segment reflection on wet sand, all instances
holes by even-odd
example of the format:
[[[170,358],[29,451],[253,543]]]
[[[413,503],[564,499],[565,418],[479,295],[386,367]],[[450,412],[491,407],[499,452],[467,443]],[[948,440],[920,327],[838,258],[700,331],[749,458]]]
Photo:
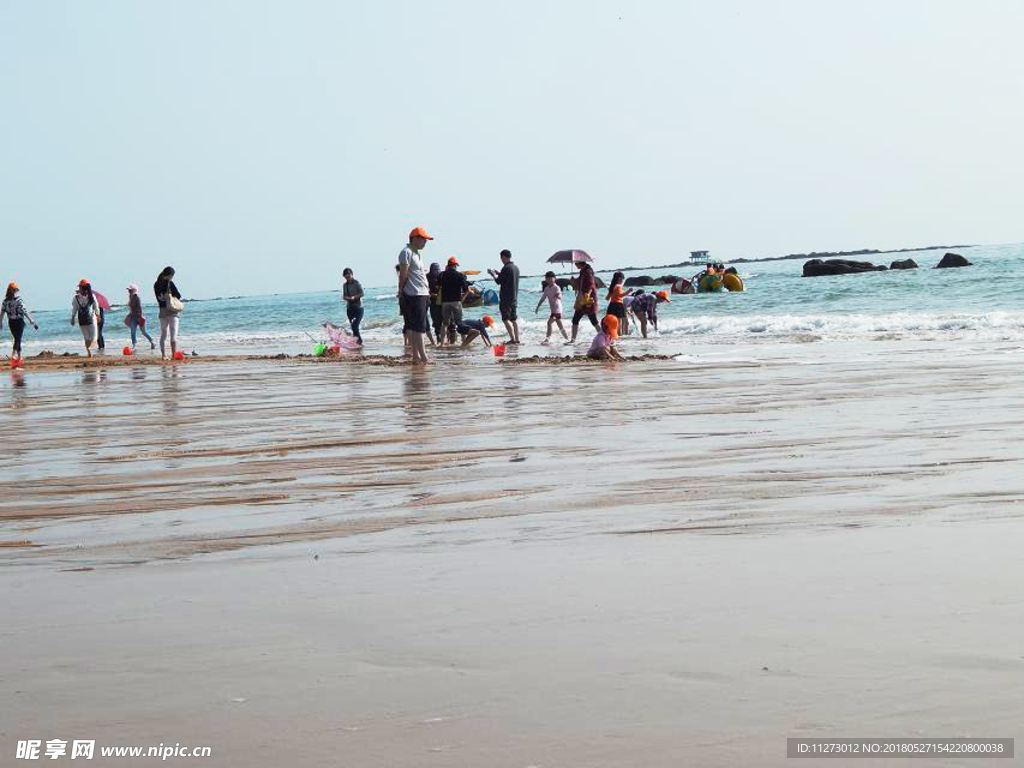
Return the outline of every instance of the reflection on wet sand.
[[[0,500],[6,540],[22,538],[21,529],[45,522],[41,546],[13,557],[76,556],[136,557],[132,552],[193,552],[362,533],[414,524],[443,525],[446,521],[540,515],[550,521],[548,532],[745,532],[876,524],[892,518],[925,515],[1013,515],[1017,456],[1005,440],[1018,424],[1006,415],[1008,358],[974,359],[969,373],[954,364],[936,370],[932,356],[892,352],[884,378],[840,358],[814,362],[695,366],[660,364],[638,368],[473,367],[394,370],[329,366],[301,370],[278,364],[171,366],[37,376],[35,388],[12,376],[0,400],[19,437],[17,449],[0,456],[0,469],[20,490]],[[969,414],[948,402],[952,384],[969,376],[976,399]],[[115,550],[108,525],[61,525],[60,520],[118,519]],[[967,476],[984,492],[963,494]]]

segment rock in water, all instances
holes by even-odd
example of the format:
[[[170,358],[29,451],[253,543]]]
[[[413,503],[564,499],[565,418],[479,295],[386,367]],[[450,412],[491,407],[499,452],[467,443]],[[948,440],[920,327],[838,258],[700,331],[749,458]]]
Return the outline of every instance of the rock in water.
[[[859,273],[873,271],[884,271],[888,268],[883,265],[875,265],[869,262],[850,261],[841,259],[831,259],[825,260],[813,259],[803,264],[803,277]]]
[[[952,268],[963,267],[972,265],[973,264],[961,255],[949,252],[945,254],[935,268]]]
[[[641,275],[637,276],[631,276],[626,278],[624,283],[625,287],[648,286],[657,284],[657,281],[653,278],[647,275]]]
[[[890,270],[905,269],[916,269],[920,266],[912,259],[906,259],[904,260],[898,260],[892,262],[889,268]]]

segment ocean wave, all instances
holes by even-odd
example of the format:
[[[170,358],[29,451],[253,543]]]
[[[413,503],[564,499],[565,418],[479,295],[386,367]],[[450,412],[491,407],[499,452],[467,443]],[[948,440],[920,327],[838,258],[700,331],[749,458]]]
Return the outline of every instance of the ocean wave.
[[[835,315],[808,314],[762,315],[707,315],[687,317],[667,317],[659,321],[659,334],[673,336],[721,336],[736,338],[762,337],[766,336],[781,337],[803,334],[815,334],[824,339],[848,339],[876,337],[881,334],[893,334],[925,336],[971,333],[982,333],[987,338],[1018,338],[1024,334],[1024,313],[999,312],[977,314],[959,313],[950,314],[905,312],[876,315],[859,314]]]

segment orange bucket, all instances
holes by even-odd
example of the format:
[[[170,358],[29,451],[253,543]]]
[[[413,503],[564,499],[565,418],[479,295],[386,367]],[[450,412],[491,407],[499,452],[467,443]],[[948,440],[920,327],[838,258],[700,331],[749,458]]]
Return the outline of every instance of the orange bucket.
[[[503,357],[505,354],[506,348],[504,344],[499,345],[495,345],[492,347],[494,356],[499,357]]]

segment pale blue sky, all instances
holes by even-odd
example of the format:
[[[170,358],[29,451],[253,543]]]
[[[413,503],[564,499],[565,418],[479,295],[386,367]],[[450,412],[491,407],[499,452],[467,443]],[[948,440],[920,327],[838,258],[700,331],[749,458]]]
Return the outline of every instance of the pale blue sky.
[[[697,247],[723,258],[814,250],[1022,240],[1024,197],[1023,107],[1018,96],[1024,68],[1024,4],[986,0],[971,2],[428,2],[90,1],[0,0],[0,281],[17,280],[33,306],[63,306],[79,277],[89,276],[102,291],[118,295],[129,280],[149,285],[162,265],[174,264],[184,293],[196,297],[336,288],[342,267],[351,265],[366,285],[389,283],[408,229],[419,223],[435,234],[428,261],[457,254],[466,268],[496,267],[498,250],[511,247],[524,271],[539,271],[549,253],[570,246],[587,249],[604,265],[666,263]]]

